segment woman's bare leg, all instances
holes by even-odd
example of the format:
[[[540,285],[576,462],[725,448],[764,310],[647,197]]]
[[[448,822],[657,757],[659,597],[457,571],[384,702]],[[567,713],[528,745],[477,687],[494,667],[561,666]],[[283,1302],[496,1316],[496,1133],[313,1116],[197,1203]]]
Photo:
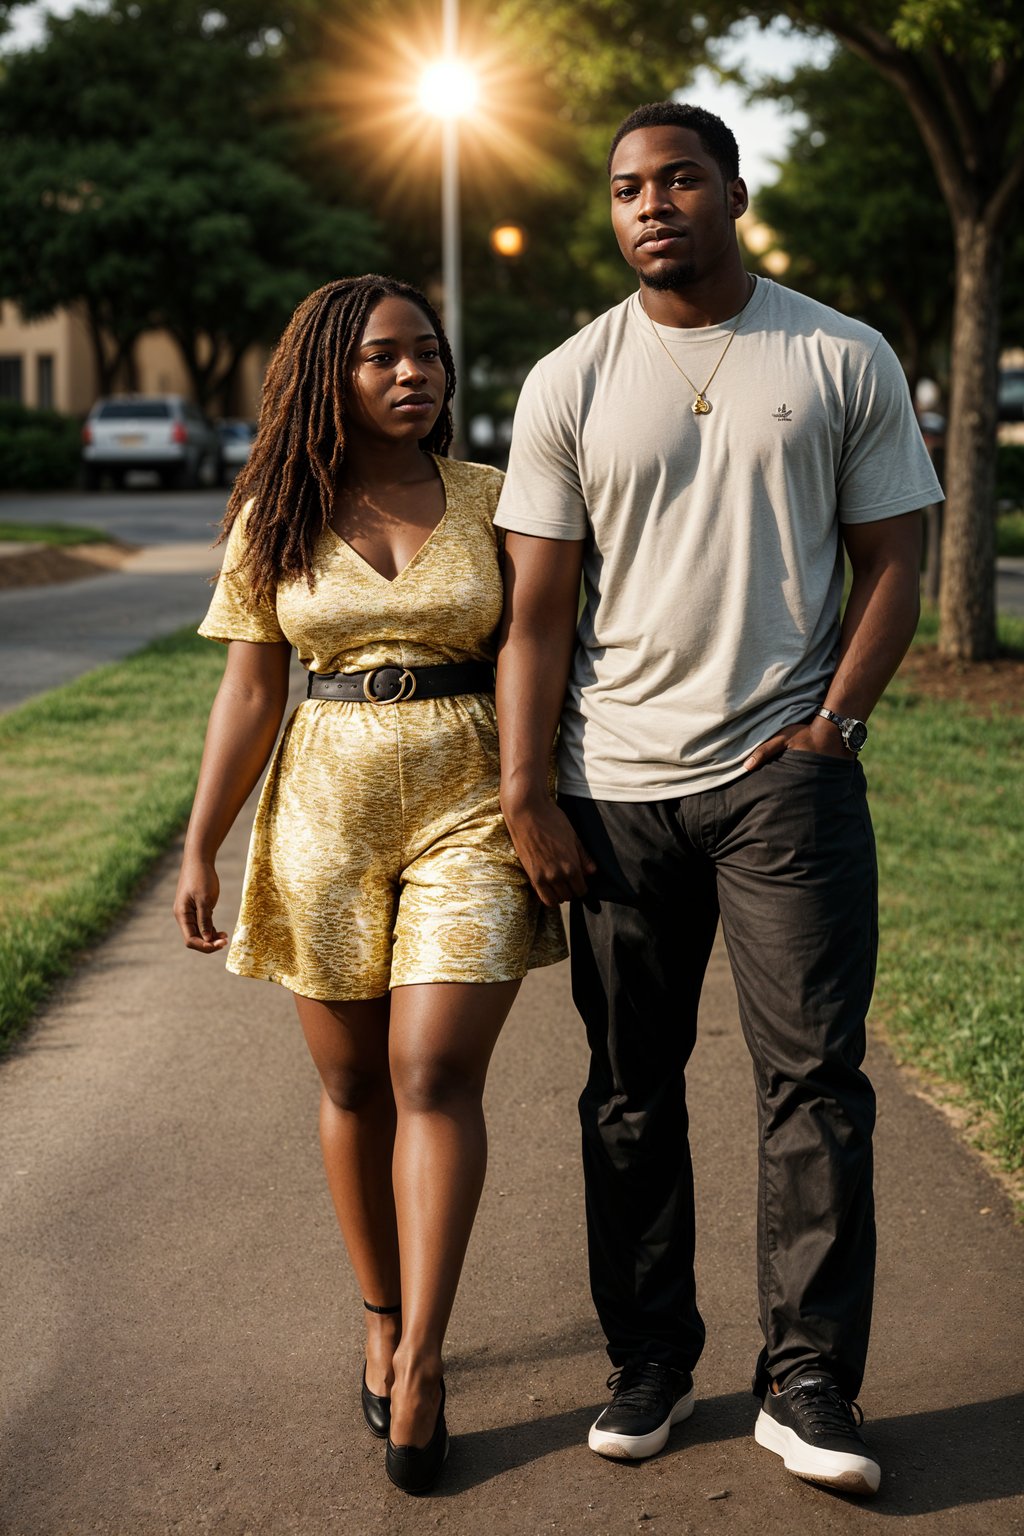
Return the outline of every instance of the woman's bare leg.
[[[389,1065],[389,997],[357,1002],[321,1002],[295,996],[300,1023],[322,1083],[319,1124],[322,1153],[333,1205],[363,1299],[385,1307],[399,1303],[401,1290],[398,1239],[392,1185],[392,1165],[396,1120]],[[402,1317],[366,1313],[366,1379],[370,1392],[388,1396],[393,1378],[392,1358],[401,1333]]]
[[[521,983],[514,981],[490,984],[435,984],[394,988],[392,995],[390,1037],[391,1077],[397,1109],[393,1180],[401,1265],[403,1320],[402,1338],[394,1359],[391,1441],[397,1445],[426,1445],[433,1431],[439,1404],[443,1341],[484,1180],[488,1149],[481,1097],[493,1047]]]

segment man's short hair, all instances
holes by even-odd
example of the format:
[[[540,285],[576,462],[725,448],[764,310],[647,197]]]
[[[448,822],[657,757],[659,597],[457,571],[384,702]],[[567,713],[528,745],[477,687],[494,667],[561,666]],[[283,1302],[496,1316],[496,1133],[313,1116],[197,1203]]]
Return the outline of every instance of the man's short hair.
[[[612,139],[608,157],[609,174],[613,156],[620,142],[627,134],[642,128],[668,126],[686,128],[696,133],[705,151],[717,162],[726,183],[739,177],[739,154],[737,142],[731,130],[719,117],[698,106],[670,101],[663,101],[643,105],[634,110],[619,126]]]

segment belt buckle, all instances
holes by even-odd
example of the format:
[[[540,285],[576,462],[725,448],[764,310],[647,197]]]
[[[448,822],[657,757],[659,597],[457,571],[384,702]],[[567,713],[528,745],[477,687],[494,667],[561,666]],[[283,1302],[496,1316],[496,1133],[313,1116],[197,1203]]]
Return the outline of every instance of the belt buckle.
[[[412,697],[416,690],[416,680],[414,674],[406,668],[401,668],[391,665],[385,665],[369,670],[363,679],[363,692],[366,700],[376,705],[391,705]],[[387,697],[379,697],[372,691],[374,682],[378,675],[387,672],[397,674],[398,691],[394,695]]]

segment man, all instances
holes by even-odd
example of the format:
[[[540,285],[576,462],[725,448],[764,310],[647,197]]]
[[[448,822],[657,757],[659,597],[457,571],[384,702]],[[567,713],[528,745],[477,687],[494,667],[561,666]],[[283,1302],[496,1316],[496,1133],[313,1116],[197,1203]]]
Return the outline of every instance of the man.
[[[705,967],[720,914],[754,1071],[759,1121],[758,1285],[764,1346],[755,1369],[756,1438],[799,1476],[863,1495],[877,1490],[881,1470],[858,1433],[854,1401],[863,1377],[873,1291],[872,1088],[861,1070],[876,948],[876,862],[860,761],[868,717],[908,646],[917,622],[921,508],[941,497],[896,358],[876,331],[744,270],[734,229],[748,202],[733,135],[719,119],[693,106],[660,103],[637,109],[614,134],[609,161],[612,227],[640,289],[540,362],[526,381],[517,411],[509,469],[496,520],[506,531],[507,608],[497,679],[505,814],[520,857],[545,903],[571,898],[573,987],[592,1053],[581,1105],[591,1286],[613,1365],[613,1399],[589,1431],[592,1450],[630,1460],[654,1454],[693,1406],[692,1373],[705,1340],[693,1279],[694,1220],[684,1081]],[[548,795],[547,759],[560,722],[558,805]],[[845,547],[853,583],[840,623]],[[586,599],[576,632],[581,572]]]

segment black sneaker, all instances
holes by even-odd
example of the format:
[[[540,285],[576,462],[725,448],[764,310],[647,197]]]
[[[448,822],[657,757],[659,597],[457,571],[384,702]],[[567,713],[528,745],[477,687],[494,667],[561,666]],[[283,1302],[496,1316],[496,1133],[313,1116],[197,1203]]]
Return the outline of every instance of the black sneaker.
[[[609,1376],[607,1384],[613,1393],[612,1401],[591,1426],[588,1439],[589,1449],[609,1458],[630,1460],[647,1458],[659,1452],[666,1444],[671,1426],[688,1418],[693,1413],[694,1395],[691,1375],[662,1364],[637,1360],[629,1362]]]
[[[879,1489],[881,1471],[858,1431],[864,1417],[858,1404],[845,1401],[831,1377],[809,1371],[794,1378],[783,1391],[767,1393],[754,1430],[757,1443],[782,1457],[786,1468],[798,1477],[854,1495],[871,1495]]]

